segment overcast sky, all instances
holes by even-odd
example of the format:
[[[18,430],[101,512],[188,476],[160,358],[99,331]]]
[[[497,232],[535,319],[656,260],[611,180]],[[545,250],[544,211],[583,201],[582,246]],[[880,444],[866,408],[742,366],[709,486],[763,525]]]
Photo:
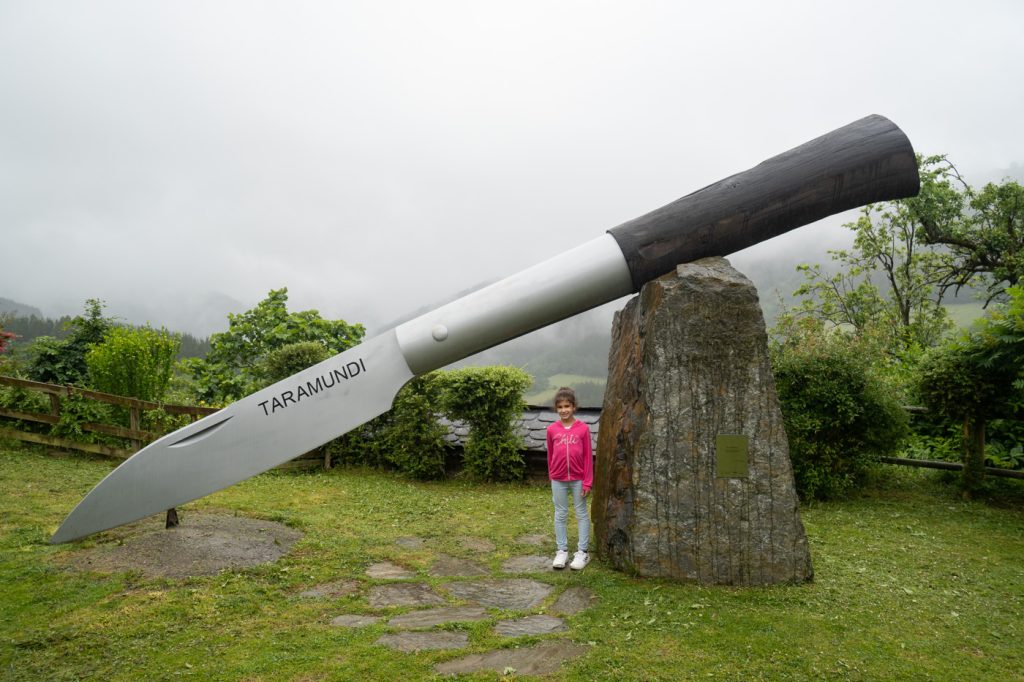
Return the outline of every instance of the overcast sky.
[[[444,2],[208,2],[49,2],[0,0],[0,295],[42,308],[47,315],[79,312],[86,297],[105,299],[112,314],[203,333],[214,331],[202,308],[232,299],[247,309],[273,288],[288,287],[292,309],[310,309],[373,327],[460,290],[519,270],[691,191],[870,113],[884,114],[903,128],[919,153],[947,153],[969,178],[1024,163],[1024,2],[918,2]],[[780,243],[820,261],[825,258],[821,230],[809,225]]]

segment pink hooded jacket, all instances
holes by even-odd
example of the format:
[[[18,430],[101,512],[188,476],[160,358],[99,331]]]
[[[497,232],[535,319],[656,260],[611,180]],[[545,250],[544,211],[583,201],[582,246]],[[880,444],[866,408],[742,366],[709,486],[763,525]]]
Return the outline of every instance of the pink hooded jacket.
[[[558,481],[581,480],[585,491],[589,491],[593,483],[593,461],[590,431],[587,424],[578,419],[568,428],[564,427],[560,421],[553,422],[547,429],[546,435],[549,479]]]

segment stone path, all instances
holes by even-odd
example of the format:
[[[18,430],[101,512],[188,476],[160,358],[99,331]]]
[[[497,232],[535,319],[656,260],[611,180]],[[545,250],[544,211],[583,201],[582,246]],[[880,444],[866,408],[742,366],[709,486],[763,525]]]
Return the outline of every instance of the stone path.
[[[403,567],[388,561],[373,564],[367,568],[366,573],[369,577],[377,579],[399,579],[412,578],[415,574],[411,571]]]
[[[461,632],[437,631],[439,632],[403,632],[382,635],[375,643],[405,652],[412,652],[424,650],[449,649],[465,648],[468,644],[468,634]]]
[[[469,646],[469,633],[456,624],[495,620],[491,631],[499,637],[541,636],[572,631],[563,617],[575,615],[592,605],[597,598],[591,590],[578,585],[565,588],[547,608],[548,613],[528,613],[519,617],[498,619],[488,609],[528,612],[545,605],[557,589],[554,585],[530,578],[520,577],[496,578],[482,563],[445,554],[436,554],[426,572],[432,577],[452,577],[465,579],[441,584],[440,592],[424,582],[408,581],[417,577],[414,570],[390,561],[381,561],[368,566],[365,573],[372,580],[406,581],[373,585],[366,591],[368,607],[377,611],[394,608],[411,608],[415,610],[390,616],[377,614],[343,614],[330,620],[332,626],[352,628],[384,625],[388,630],[374,642],[401,652],[462,649]],[[554,672],[566,661],[584,655],[589,648],[564,638],[556,638],[534,645],[470,655],[438,664],[434,670],[443,675],[489,670],[520,675],[542,675]],[[512,557],[502,562],[500,572],[506,574],[553,574],[549,557],[536,554]],[[308,598],[336,598],[360,592],[363,583],[357,580],[340,580],[315,586],[300,594]],[[483,538],[462,537],[457,540],[464,551],[486,553],[495,551],[495,544]],[[426,544],[418,537],[402,537],[395,542],[404,549],[421,550]],[[518,537],[517,543],[542,546],[550,541],[546,535]],[[467,602],[461,605],[450,605],[449,598]]]
[[[443,675],[470,673],[485,670],[493,670],[504,674],[511,669],[517,675],[545,675],[558,671],[563,662],[584,655],[589,647],[564,640],[555,640],[530,647],[515,649],[503,649],[480,654],[475,654],[436,665],[435,671]]]
[[[429,575],[433,577],[462,577],[485,576],[491,574],[486,568],[477,563],[443,554],[436,558],[429,571]]]
[[[483,608],[470,606],[463,607],[447,607],[422,611],[416,611],[396,616],[388,621],[389,626],[405,629],[428,628],[446,623],[485,620],[490,618]]]
[[[422,606],[445,605],[445,599],[428,585],[421,583],[402,583],[398,584],[374,586],[369,590],[368,603],[371,608],[381,608],[395,606]]]
[[[534,615],[518,619],[501,621],[494,628],[496,634],[509,637],[544,634],[563,631],[567,629],[563,619],[546,615]]]
[[[342,627],[361,627],[374,624],[382,619],[378,616],[370,616],[351,614],[348,614],[335,617],[331,622],[331,625]]]
[[[515,610],[526,610],[538,606],[555,589],[552,585],[528,579],[490,579],[481,581],[448,583],[441,587],[456,597],[488,607]]]
[[[525,556],[519,556],[511,558],[502,563],[501,570],[505,573],[533,573],[544,572],[552,570],[552,558],[547,556],[535,555],[529,555]]]

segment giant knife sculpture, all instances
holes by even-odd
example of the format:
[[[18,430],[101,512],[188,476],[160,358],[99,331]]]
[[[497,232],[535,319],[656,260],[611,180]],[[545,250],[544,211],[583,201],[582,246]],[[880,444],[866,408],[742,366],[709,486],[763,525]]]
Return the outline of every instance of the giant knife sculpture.
[[[157,440],[132,456],[101,481],[76,507],[52,537],[54,543],[69,541],[148,516],[209,494],[274,467],[347,432],[389,409],[398,390],[410,379],[510,339],[639,290],[643,284],[672,270],[677,264],[704,257],[727,255],[829,215],[865,204],[917,195],[919,183],[915,154],[905,134],[888,119],[876,115],[863,118],[612,229],[600,237],[413,320],[234,403],[216,413]]]

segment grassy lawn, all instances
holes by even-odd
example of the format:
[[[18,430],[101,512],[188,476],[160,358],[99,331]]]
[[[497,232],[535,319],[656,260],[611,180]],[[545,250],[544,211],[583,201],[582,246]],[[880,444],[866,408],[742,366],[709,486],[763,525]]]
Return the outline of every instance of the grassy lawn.
[[[559,387],[566,386],[574,387],[582,383],[592,382],[597,383],[603,383],[605,378],[573,374],[561,373],[552,376],[548,378],[548,385],[546,389],[538,392],[525,395],[524,398],[529,405],[550,405]]]
[[[144,579],[137,571],[113,575],[75,573],[61,567],[62,556],[113,539],[105,533],[80,543],[55,547],[46,542],[68,511],[113,465],[81,455],[57,456],[0,441],[0,680],[165,680],[185,678],[227,680],[430,680],[435,663],[463,656],[467,650],[404,654],[373,644],[388,628],[382,624],[356,629],[331,627],[330,618],[347,613],[368,613],[365,568],[374,561],[391,560],[422,572],[418,579],[436,586],[452,579],[427,577],[426,569],[437,552],[468,556],[456,539],[461,536],[489,537],[498,549],[475,557],[496,572],[503,559],[532,551],[514,540],[524,534],[549,531],[551,511],[547,487],[524,485],[471,485],[465,482],[417,483],[384,473],[352,469],[315,473],[270,472],[183,508],[185,525],[191,509],[216,510],[283,522],[305,533],[289,555],[272,565],[189,580]],[[553,572],[532,576],[556,586],[552,598],[568,585],[586,585],[598,595],[596,606],[568,619],[569,631],[558,635],[591,646],[589,653],[565,666],[562,680],[798,679],[1024,680],[1024,487],[1013,481],[995,502],[963,502],[929,472],[890,468],[888,482],[852,501],[816,505],[803,510],[817,577],[812,584],[768,589],[713,588],[628,577],[594,561],[583,573]],[[539,636],[506,641],[490,632],[499,616],[526,614],[508,611],[488,621],[455,626],[469,633],[470,653],[537,641]],[[302,599],[297,593],[314,585],[342,578],[360,579],[365,587],[359,593],[333,600]],[[425,549],[403,549],[394,541],[413,534],[429,541]],[[480,674],[469,679],[501,679],[497,674]]]

